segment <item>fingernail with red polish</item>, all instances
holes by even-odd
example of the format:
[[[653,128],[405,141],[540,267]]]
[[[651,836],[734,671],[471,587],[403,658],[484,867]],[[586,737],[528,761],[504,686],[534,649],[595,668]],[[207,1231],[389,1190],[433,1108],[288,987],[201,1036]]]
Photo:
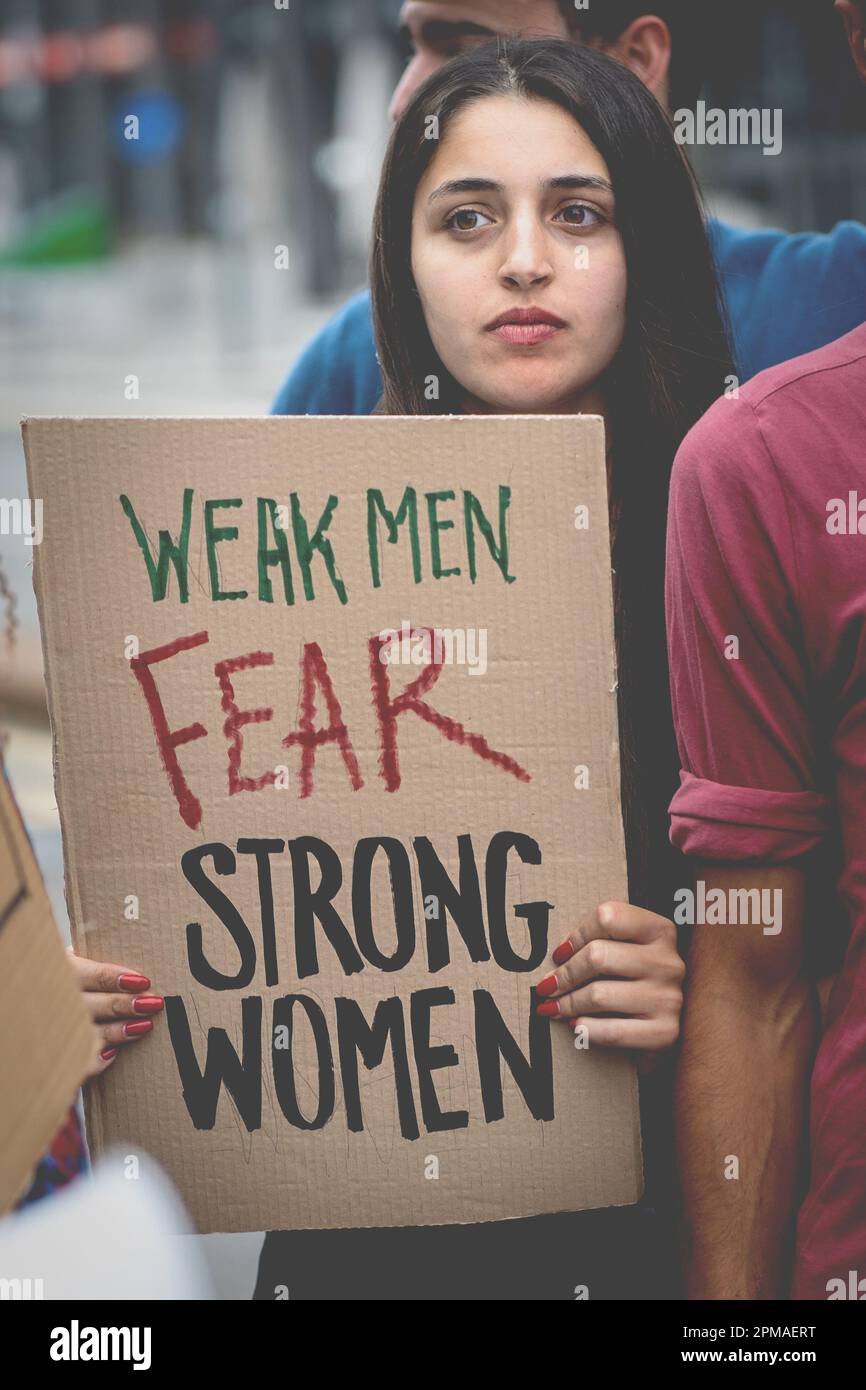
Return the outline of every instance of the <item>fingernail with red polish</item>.
[[[144,995],[135,999],[133,1003],[133,1012],[140,1014],[155,1014],[161,1012],[164,1006],[164,1001],[161,997]]]
[[[558,965],[566,963],[575,953],[575,948],[571,941],[566,941],[556,948],[552,955],[553,961]]]
[[[556,993],[558,988],[557,980],[555,975],[551,974],[540,982],[536,987],[536,993],[540,996],[544,997]]]
[[[151,982],[149,978],[135,973],[123,973],[118,976],[118,986],[120,989],[135,993],[140,993],[150,988]]]
[[[537,1015],[543,1017],[556,1017],[559,1013],[559,1003],[556,1001],[550,1001],[537,1006]]]
[[[123,1028],[124,1035],[128,1037],[136,1037],[141,1036],[151,1031],[153,1027],[153,1022],[149,1019],[125,1024]]]
[[[115,1048],[106,1049],[100,1053],[100,1060],[104,1062],[111,1061],[117,1054],[118,1050],[115,1046]]]

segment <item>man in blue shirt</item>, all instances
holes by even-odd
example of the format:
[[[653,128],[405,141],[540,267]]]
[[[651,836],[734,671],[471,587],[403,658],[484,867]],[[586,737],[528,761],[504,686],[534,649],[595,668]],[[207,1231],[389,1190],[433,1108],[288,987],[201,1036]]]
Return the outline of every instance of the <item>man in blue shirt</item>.
[[[694,0],[659,0],[644,13],[645,0],[596,0],[584,10],[568,0],[408,0],[401,12],[402,29],[414,53],[395,92],[390,113],[397,118],[415,90],[437,67],[460,52],[503,33],[521,32],[536,36],[567,37],[602,48],[629,65],[669,110],[695,105],[700,81],[699,50],[708,19]],[[763,369],[826,345],[866,321],[866,228],[856,222],[841,222],[831,233],[790,235],[776,230],[741,231],[713,219],[709,226],[733,333],[735,359],[743,382]],[[281,388],[272,409],[282,415],[369,415],[381,395],[368,292],[355,296],[312,341]]]

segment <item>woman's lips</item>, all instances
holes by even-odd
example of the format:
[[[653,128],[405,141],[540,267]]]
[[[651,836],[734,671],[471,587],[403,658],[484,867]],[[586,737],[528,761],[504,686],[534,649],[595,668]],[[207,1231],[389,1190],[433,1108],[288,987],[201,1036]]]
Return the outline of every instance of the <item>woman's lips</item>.
[[[547,341],[567,326],[565,322],[556,316],[546,311],[529,308],[508,310],[487,325],[487,331],[512,346],[525,347],[535,346]]]
[[[558,326],[539,322],[532,324],[520,324],[510,323],[504,324],[492,331],[493,335],[513,346],[533,346],[548,340],[562,330]]]

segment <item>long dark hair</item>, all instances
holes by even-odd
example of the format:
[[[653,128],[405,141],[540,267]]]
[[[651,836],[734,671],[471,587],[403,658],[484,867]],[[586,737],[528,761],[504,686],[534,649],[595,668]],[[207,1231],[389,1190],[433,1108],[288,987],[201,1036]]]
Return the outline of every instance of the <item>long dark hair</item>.
[[[628,271],[627,323],[623,345],[603,381],[612,452],[609,475],[618,664],[623,803],[632,901],[670,914],[671,858],[667,834],[667,805],[676,787],[678,767],[670,707],[664,623],[664,555],[669,478],[674,455],[685,434],[721,393],[732,367],[716,278],[696,183],[666,115],[638,78],[616,60],[566,41],[501,39],[448,62],[418,91],[395,129],[384,164],[375,216],[371,271],[374,324],[384,384],[381,411],[391,414],[461,413],[466,394],[444,366],[431,341],[411,269],[412,210],[416,191],[437,147],[428,118],[436,116],[439,140],[446,136],[450,121],[473,100],[507,93],[550,101],[572,116],[600,152],[610,171]],[[426,399],[425,378],[438,377],[439,400]]]

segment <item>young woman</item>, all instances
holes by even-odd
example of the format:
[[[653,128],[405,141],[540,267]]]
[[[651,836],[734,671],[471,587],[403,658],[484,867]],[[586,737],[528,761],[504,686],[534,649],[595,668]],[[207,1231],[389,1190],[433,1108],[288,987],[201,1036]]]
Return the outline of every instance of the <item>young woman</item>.
[[[662,110],[638,79],[613,60],[562,41],[502,41],[454,60],[422,87],[396,127],[384,166],[374,229],[372,274],[375,321],[385,388],[380,410],[389,413],[598,413],[606,418],[615,587],[624,806],[632,904],[602,903],[592,921],[578,923],[552,954],[556,970],[536,983],[552,1020],[587,1026],[590,1044],[655,1052],[670,1048],[677,1038],[683,970],[670,913],[673,885],[666,819],[677,773],[665,655],[663,576],[668,481],[674,454],[685,433],[722,391],[731,368],[702,214],[691,173]],[[647,1251],[652,1273],[642,1268],[629,1227],[637,1213],[610,1212],[512,1222],[504,1226],[289,1234],[271,1241],[272,1274],[259,1277],[264,1298],[278,1285],[314,1287],[313,1269],[327,1269],[320,1292],[333,1298],[355,1281],[384,1290],[389,1274],[399,1297],[574,1297],[575,1285],[588,1285],[592,1297],[626,1297],[651,1278],[658,1293],[660,1249]],[[132,1028],[144,1033],[161,1003],[128,968],[78,961],[81,982],[104,1033],[109,1065]],[[294,1271],[280,1269],[277,1245],[284,1243]],[[411,1269],[395,1269],[397,1253],[411,1258]],[[438,383],[438,398],[430,401],[430,377]]]
[[[384,166],[375,220],[372,271],[374,318],[385,390],[381,409],[390,414],[600,412],[606,420],[616,605],[624,798],[632,895],[643,906],[669,909],[666,808],[677,781],[665,651],[663,580],[668,483],[674,455],[687,430],[723,392],[731,367],[718,290],[695,181],[658,103],[630,73],[612,59],[562,41],[502,41],[450,63],[419,92],[395,131]],[[429,377],[438,380],[438,399],[429,400]]]

